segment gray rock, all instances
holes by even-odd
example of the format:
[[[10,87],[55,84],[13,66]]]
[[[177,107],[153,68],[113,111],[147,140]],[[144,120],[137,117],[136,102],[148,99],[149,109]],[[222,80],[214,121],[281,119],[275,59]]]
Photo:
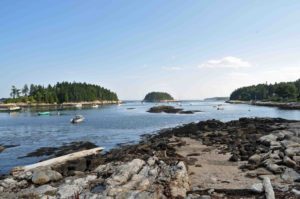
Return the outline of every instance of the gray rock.
[[[118,167],[112,177],[106,182],[110,185],[119,185],[124,183],[128,181],[129,177],[130,179],[132,175],[137,173],[143,166],[145,163],[143,160],[137,159],[132,160],[132,161]]]
[[[287,148],[285,151],[285,154],[291,158],[293,158],[293,156],[297,156],[300,155],[300,147],[289,147],[291,148]]]
[[[51,185],[44,185],[40,186],[34,189],[34,192],[41,196],[44,195],[48,195],[52,196],[56,195],[57,189],[58,191],[58,188],[50,186]]]
[[[0,182],[0,186],[1,186],[6,189],[11,189],[17,186],[17,181],[12,178],[8,178],[4,179],[4,180]]]
[[[266,164],[266,167],[267,169],[275,174],[280,174],[284,172],[285,168],[286,167],[280,166],[271,162],[270,162]]]
[[[27,172],[22,172],[15,176],[16,179],[21,180],[28,180],[26,181],[31,180],[32,176],[33,173],[30,171],[25,171]]]
[[[296,164],[300,165],[300,156],[293,156],[293,160],[297,163]]]
[[[51,181],[57,181],[62,179],[62,175],[56,171],[54,171],[48,168],[41,168],[34,170],[34,171],[32,175],[32,179],[31,179],[34,184],[36,184],[40,185],[45,184]]]
[[[171,194],[174,198],[179,197],[186,197],[186,193],[189,189],[189,179],[187,170],[184,163],[181,160],[176,166],[175,171],[175,175],[172,176],[172,180],[169,185],[171,193]]]
[[[261,183],[256,183],[258,184],[254,184],[251,186],[251,190],[257,193],[262,193],[264,189],[263,188],[263,184]]]
[[[0,147],[0,153],[5,150],[5,147],[1,146]]]
[[[300,195],[300,191],[296,189],[292,189],[292,191],[298,198]]]
[[[295,171],[295,170],[290,168],[286,168],[284,172],[284,173],[281,174],[281,179],[286,180],[284,181],[289,182],[291,183],[295,181],[296,180],[300,179],[300,174]]]
[[[276,141],[278,137],[272,134],[268,134],[270,135],[261,136],[263,137],[259,138],[259,141],[262,143],[266,145],[270,145],[272,141]]]
[[[83,188],[77,185],[71,184],[73,185],[67,184],[63,184],[58,188],[58,192],[57,192],[61,199],[68,199],[72,197],[76,194],[78,193],[79,194],[82,192]]]
[[[292,159],[287,156],[285,156],[283,160],[284,164],[290,167],[294,168],[296,166],[296,162],[292,160]]]
[[[285,184],[275,184],[273,185],[275,190],[278,190],[282,192],[287,192],[289,190],[289,186]]]
[[[252,155],[248,160],[248,162],[251,164],[257,165],[261,162],[262,158],[260,155],[256,154]]]

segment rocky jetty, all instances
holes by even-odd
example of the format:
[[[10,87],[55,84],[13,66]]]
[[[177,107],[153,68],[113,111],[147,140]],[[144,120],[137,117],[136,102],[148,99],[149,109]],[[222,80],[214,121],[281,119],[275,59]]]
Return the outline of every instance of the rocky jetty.
[[[77,164],[67,162],[63,165],[38,168],[18,174],[8,176],[0,181],[0,198],[110,198],[225,198],[299,198],[300,194],[300,122],[274,118],[241,118],[241,119],[224,123],[216,120],[211,120],[188,124],[172,129],[163,130],[157,134],[144,136],[140,143],[133,145],[126,145],[114,149],[104,154],[97,155],[80,165],[85,165],[83,169]]]

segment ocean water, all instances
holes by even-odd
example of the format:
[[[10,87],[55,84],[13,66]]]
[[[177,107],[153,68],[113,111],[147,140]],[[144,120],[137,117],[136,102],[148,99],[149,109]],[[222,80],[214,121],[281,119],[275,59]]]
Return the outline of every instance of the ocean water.
[[[282,110],[277,108],[245,105],[237,105],[227,104],[221,101],[185,101],[180,104],[174,103],[167,104],[186,110],[198,110],[203,111],[193,114],[177,114],[155,113],[148,113],[147,110],[157,104],[151,103],[142,103],[138,101],[128,101],[121,105],[107,105],[94,109],[60,110],[58,115],[56,110],[52,110],[50,116],[38,116],[37,111],[39,110],[28,109],[18,113],[0,113],[0,145],[19,145],[19,146],[7,149],[0,153],[0,174],[7,173],[12,167],[34,163],[46,157],[18,159],[18,158],[41,147],[60,146],[65,143],[76,141],[89,141],[103,147],[108,150],[122,143],[135,143],[139,141],[141,135],[149,133],[155,133],[160,129],[173,127],[187,123],[201,121],[209,119],[218,119],[222,121],[227,121],[237,119],[241,117],[279,117],[287,119],[291,119],[300,120],[300,110]],[[70,123],[70,119],[76,114],[82,114],[85,118],[85,122],[75,125]],[[217,110],[216,106],[221,104],[224,110]]]

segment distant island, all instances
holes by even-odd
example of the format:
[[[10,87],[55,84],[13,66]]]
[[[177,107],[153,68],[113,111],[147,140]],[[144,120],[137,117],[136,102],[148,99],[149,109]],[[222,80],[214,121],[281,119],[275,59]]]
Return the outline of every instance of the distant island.
[[[143,101],[148,102],[160,102],[169,101],[173,101],[174,99],[171,95],[165,92],[151,92],[149,93],[145,96],[145,97]]]
[[[272,84],[261,84],[244,87],[239,88],[232,92],[230,96],[230,100],[250,101],[253,100],[265,101],[284,102],[296,102],[300,101],[300,79],[296,80],[298,81],[292,82],[284,82]]]
[[[209,98],[205,98],[204,101],[225,101],[229,100],[229,97],[213,97]]]
[[[63,82],[52,85],[54,86],[49,85],[45,87],[41,85],[36,85],[32,84],[28,87],[26,83],[23,88],[19,89],[12,85],[11,93],[10,94],[11,98],[5,99],[3,103],[37,103],[58,104],[72,102],[77,102],[108,101],[118,101],[118,97],[117,94],[109,90],[98,85],[83,83],[79,83],[75,82],[71,83],[67,82]]]

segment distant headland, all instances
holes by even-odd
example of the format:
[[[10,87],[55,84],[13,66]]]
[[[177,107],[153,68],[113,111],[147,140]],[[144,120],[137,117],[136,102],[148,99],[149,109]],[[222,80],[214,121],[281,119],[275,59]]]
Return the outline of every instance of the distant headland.
[[[261,106],[273,106],[286,109],[300,109],[300,78],[296,81],[292,82],[283,82],[272,84],[261,84],[243,87],[237,89],[231,93],[230,98],[231,99],[226,102],[230,103],[237,104],[243,103],[241,104],[249,104]]]

